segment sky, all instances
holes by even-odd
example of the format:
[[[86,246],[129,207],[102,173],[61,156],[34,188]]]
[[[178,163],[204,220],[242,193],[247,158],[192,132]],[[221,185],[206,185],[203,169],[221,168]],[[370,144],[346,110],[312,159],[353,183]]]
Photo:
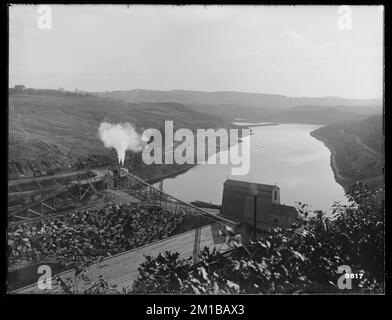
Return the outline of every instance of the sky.
[[[338,13],[338,6],[209,6],[85,5],[51,5],[51,29],[38,28],[38,21],[42,15],[34,5],[12,5],[9,10],[9,85],[23,84],[27,87],[93,91],[143,89],[163,90],[236,91],[281,94],[289,96],[338,96],[348,98],[381,98],[383,94],[383,8],[379,6],[351,6],[351,30],[338,27],[344,13]]]

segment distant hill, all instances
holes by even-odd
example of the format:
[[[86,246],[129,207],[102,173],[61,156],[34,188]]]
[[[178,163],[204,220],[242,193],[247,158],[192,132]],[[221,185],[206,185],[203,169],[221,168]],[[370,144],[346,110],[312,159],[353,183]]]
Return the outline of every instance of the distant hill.
[[[184,104],[221,105],[235,105],[252,107],[271,108],[287,108],[302,105],[335,106],[338,105],[363,106],[381,106],[382,102],[380,99],[348,99],[337,97],[289,97],[282,95],[274,94],[252,93],[228,91],[212,92],[177,90],[166,91],[150,90],[135,89],[131,90],[127,90],[100,92],[93,93],[103,97],[120,99],[127,102],[139,103],[146,102],[174,102]]]
[[[203,113],[208,114],[222,118],[227,121],[231,121],[239,119],[246,119],[258,121],[263,121],[267,119],[267,117],[277,112],[278,111],[271,108],[252,107],[246,106],[242,106],[230,104],[215,105],[189,104],[186,105],[191,108],[198,111]]]
[[[361,120],[375,114],[379,114],[382,112],[375,107],[329,106],[318,106],[312,105],[298,106],[282,109],[262,108],[233,105],[221,105],[213,106],[189,104],[188,106],[197,111],[210,114],[230,121],[241,119],[245,120],[263,122],[295,123],[314,124],[329,124],[342,121]]]
[[[382,116],[373,116],[361,121],[347,121],[333,124],[317,129],[311,133],[314,137],[324,142],[326,146],[330,149],[332,153],[331,164],[334,171],[336,180],[348,191],[353,182],[360,180],[365,182],[372,188],[378,188],[383,187],[384,180],[383,177],[383,151],[384,144],[383,121]]]
[[[176,90],[170,91],[136,90],[124,90],[126,91],[99,92],[95,92],[96,95],[112,99],[118,99],[125,102],[139,103],[148,102],[169,102],[180,103],[189,107],[196,111],[222,118],[229,122],[235,119],[247,119],[257,121],[267,121],[289,123],[329,124],[338,121],[352,120],[354,119],[361,120],[372,114],[380,114],[382,111],[382,101],[378,99],[370,99],[366,100],[331,97],[313,98],[309,97],[287,97],[282,95],[251,93],[235,92],[209,92]]]
[[[362,106],[344,105],[327,106],[311,105],[297,105],[299,106],[291,107],[290,110],[295,111],[314,111],[333,110],[341,112],[348,112],[357,114],[362,115],[371,115],[377,113],[381,113],[382,109],[381,108],[381,104],[380,106],[360,105]]]
[[[368,110],[363,107],[334,106],[315,106],[297,106],[282,110],[280,110],[265,116],[265,120],[274,122],[291,123],[323,124],[330,124],[345,121],[362,120],[369,117]]]

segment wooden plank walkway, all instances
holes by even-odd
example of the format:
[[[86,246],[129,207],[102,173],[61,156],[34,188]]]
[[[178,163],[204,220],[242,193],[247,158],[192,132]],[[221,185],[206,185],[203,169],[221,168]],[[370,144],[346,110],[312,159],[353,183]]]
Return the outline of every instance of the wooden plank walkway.
[[[137,269],[145,260],[144,255],[156,256],[160,253],[167,251],[178,252],[182,258],[192,257],[195,258],[204,247],[215,248],[222,251],[225,251],[230,248],[224,242],[224,237],[219,235],[219,230],[223,229],[222,223],[215,223],[210,225],[182,233],[154,243],[147,245],[107,258],[100,263],[95,263],[88,268],[86,273],[89,279],[93,281],[99,279],[100,274],[111,285],[116,285],[118,289],[127,288],[131,288],[133,282],[137,279],[138,273]],[[42,290],[38,288],[36,284],[10,292],[13,294],[37,294],[64,293],[59,285],[53,281],[53,286],[51,290]],[[74,270],[71,270],[58,274],[65,283],[74,282]],[[79,293],[84,289],[88,288],[89,284],[78,281]]]

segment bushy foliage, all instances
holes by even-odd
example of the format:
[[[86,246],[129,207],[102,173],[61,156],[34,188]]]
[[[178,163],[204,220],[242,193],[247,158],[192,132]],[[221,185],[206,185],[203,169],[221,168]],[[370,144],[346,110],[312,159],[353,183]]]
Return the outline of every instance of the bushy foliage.
[[[384,220],[383,209],[379,202],[379,195],[366,189],[363,184],[357,183],[348,196],[349,206],[343,206],[335,203],[333,216],[326,216],[322,211],[315,211],[311,218],[304,205],[300,208],[301,218],[293,228],[284,230],[276,228],[249,244],[242,244],[237,238],[233,240],[234,247],[229,253],[222,253],[206,248],[201,252],[199,264],[193,265],[189,259],[181,259],[178,253],[167,252],[154,258],[150,257],[139,268],[139,279],[134,283],[133,292],[229,293],[316,293],[343,292],[337,288],[337,279],[342,275],[337,273],[338,267],[342,265],[349,265],[354,273],[363,273],[364,277],[352,281],[353,288],[349,292],[377,293],[383,292],[384,274]]]

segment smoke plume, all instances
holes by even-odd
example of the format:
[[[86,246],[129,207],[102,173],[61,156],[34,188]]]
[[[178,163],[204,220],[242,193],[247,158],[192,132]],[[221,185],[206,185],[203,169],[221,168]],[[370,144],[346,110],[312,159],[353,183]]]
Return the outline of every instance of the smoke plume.
[[[100,138],[104,144],[105,148],[114,148],[117,153],[120,165],[124,165],[125,156],[125,152],[128,150],[137,152],[142,150],[141,143],[141,137],[136,131],[132,124],[128,123],[113,124],[106,122],[102,122],[98,130]]]

